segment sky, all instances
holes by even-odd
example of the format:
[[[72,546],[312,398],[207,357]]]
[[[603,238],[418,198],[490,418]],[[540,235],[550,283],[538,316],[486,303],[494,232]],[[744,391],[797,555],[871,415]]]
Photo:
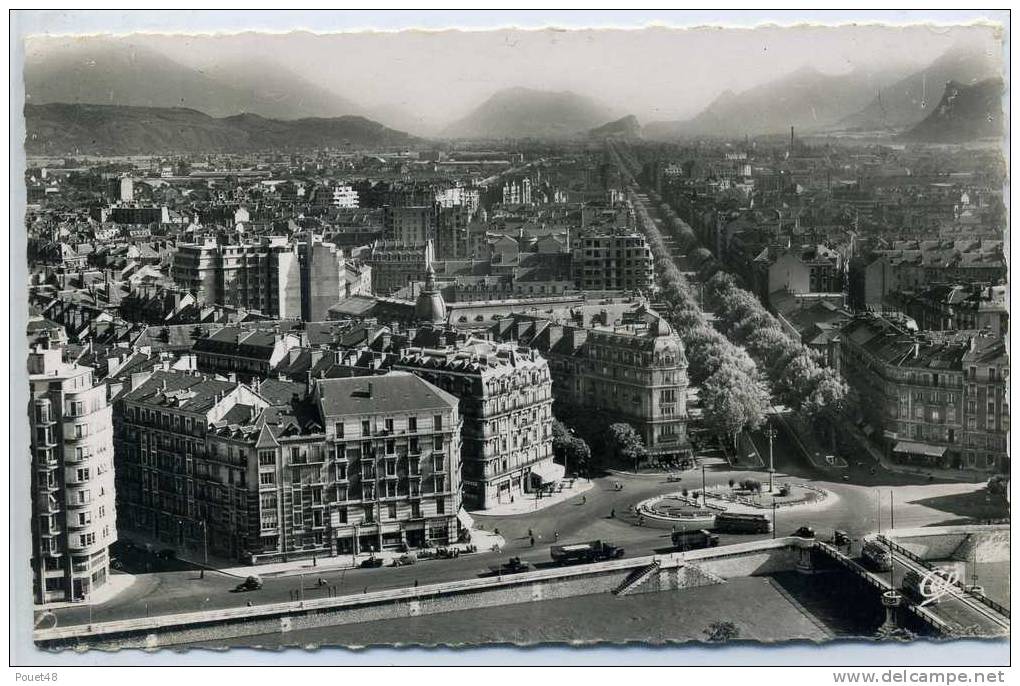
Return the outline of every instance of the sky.
[[[961,42],[1001,53],[996,31],[987,25],[966,27],[850,25],[838,27],[704,28],[678,29],[582,30],[413,31],[348,33],[244,33],[229,35],[183,35],[131,34],[129,40],[156,50],[185,65],[206,70],[221,61],[270,60],[370,109],[398,108],[419,118],[427,129],[459,119],[499,89],[516,86],[547,90],[569,90],[594,98],[622,114],[634,113],[642,122],[683,119],[694,116],[724,90],[739,92],[808,66],[832,74],[858,69],[873,70],[903,65],[921,67]]]

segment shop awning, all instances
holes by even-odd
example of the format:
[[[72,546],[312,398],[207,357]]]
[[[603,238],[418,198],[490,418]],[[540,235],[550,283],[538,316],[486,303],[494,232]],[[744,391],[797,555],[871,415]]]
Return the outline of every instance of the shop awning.
[[[899,441],[894,448],[894,452],[922,455],[930,457],[942,457],[948,449],[944,446],[934,446],[928,444],[904,441]]]
[[[461,526],[465,529],[472,529],[474,526],[474,520],[464,508],[461,508],[457,514],[457,518]]]
[[[559,481],[564,478],[565,472],[565,467],[555,463],[550,459],[531,466],[531,477],[537,479],[542,483],[554,483]]]

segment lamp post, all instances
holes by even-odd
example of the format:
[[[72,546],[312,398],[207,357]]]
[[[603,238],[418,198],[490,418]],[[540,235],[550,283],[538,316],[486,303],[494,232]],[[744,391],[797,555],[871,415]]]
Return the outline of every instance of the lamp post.
[[[703,463],[701,466],[703,486],[702,491],[703,507],[707,508],[707,490],[705,469],[705,465]]]
[[[203,566],[200,571],[200,579],[204,579],[205,570],[208,565],[208,549],[207,526],[207,520],[203,519],[201,523],[203,534]]]
[[[774,427],[769,423],[767,423],[765,434],[769,442],[769,464],[768,468],[769,476],[769,493],[772,494],[774,487],[774,474],[773,449],[773,440],[776,434]]]

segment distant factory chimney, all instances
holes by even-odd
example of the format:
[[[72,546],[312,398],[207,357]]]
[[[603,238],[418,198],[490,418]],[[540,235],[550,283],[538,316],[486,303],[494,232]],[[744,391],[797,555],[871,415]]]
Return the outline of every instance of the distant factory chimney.
[[[795,131],[794,126],[791,125],[790,130],[790,151],[792,154],[794,147],[795,135]]]

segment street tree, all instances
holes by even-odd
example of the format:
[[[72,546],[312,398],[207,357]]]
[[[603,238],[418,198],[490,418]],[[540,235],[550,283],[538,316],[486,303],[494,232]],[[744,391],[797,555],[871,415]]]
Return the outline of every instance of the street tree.
[[[722,367],[706,380],[701,388],[700,399],[705,424],[718,435],[728,437],[735,448],[740,431],[757,428],[763,422],[769,405],[768,395],[757,379],[744,373],[739,369],[728,365]]]
[[[648,454],[640,435],[629,423],[612,423],[606,431],[607,445],[612,453],[620,463],[634,465],[635,472]]]

